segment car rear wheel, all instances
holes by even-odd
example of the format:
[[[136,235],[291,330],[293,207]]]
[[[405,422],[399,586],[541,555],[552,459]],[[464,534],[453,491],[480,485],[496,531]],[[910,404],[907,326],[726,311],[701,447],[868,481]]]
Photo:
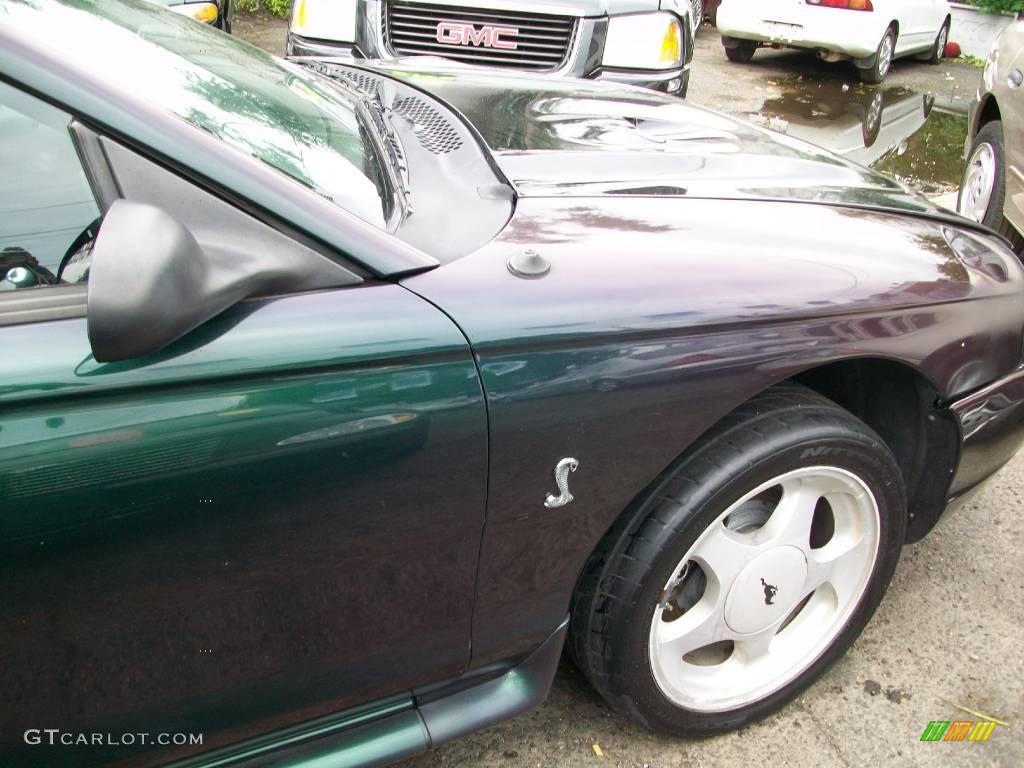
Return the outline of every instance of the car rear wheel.
[[[921,60],[933,65],[937,65],[942,61],[948,40],[950,28],[950,23],[948,19],[943,24],[931,49],[918,57]]]
[[[1005,199],[1005,157],[1004,138],[1001,121],[989,121],[979,130],[971,146],[959,192],[957,210],[961,215],[995,229],[1010,239],[1016,253],[1022,253],[1024,240],[1003,215]]]
[[[872,66],[858,70],[860,78],[863,82],[874,84],[881,83],[890,71],[894,57],[896,38],[896,30],[890,26],[879,43]]]
[[[862,125],[862,136],[865,147],[872,147],[877,140],[880,132],[881,120],[884,108],[884,95],[883,91],[875,89],[867,100],[855,111],[861,119]]]
[[[735,45],[731,46],[725,46],[725,52],[729,61],[740,63],[747,63],[751,61],[753,56],[757,49],[758,45],[754,40],[734,40]]]
[[[614,709],[644,725],[668,733],[707,732],[741,726],[774,712],[812,683],[847,649],[867,623],[883,595],[899,557],[906,516],[902,477],[891,452],[869,427],[832,402],[798,385],[771,389],[730,415],[664,476],[643,503],[610,532],[586,568],[573,604],[571,648],[578,665]]]

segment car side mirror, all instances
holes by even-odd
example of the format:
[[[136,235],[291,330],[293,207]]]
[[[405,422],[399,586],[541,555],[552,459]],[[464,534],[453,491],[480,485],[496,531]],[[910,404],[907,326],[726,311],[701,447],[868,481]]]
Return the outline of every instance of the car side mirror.
[[[117,199],[105,215],[93,247],[88,283],[87,316],[88,335],[94,358],[100,362],[118,361],[151,353],[159,350],[254,292],[260,282],[216,268],[190,231],[166,212],[155,206]]]

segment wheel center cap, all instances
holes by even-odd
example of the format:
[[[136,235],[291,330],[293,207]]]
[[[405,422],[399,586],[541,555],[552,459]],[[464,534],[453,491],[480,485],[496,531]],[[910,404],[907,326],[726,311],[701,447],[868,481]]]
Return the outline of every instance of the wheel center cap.
[[[732,630],[741,634],[753,634],[766,628],[789,612],[800,598],[807,574],[807,564],[804,555],[798,548],[791,546],[780,546],[763,553],[742,569],[730,588],[725,605],[725,620]]]

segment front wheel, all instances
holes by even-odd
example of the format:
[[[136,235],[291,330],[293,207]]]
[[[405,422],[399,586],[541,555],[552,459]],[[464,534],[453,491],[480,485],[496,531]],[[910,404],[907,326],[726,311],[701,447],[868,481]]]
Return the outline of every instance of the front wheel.
[[[942,61],[948,40],[950,28],[950,22],[947,20],[940,29],[932,48],[927,52],[923,54],[919,57],[921,60],[933,65],[937,65]]]
[[[957,209],[961,215],[991,227],[1010,239],[1015,251],[1021,253],[1024,240],[1004,217],[1003,212],[1005,200],[1005,148],[1001,121],[989,121],[979,130],[972,144],[960,188]]]
[[[572,612],[572,653],[588,678],[616,710],[648,727],[670,733],[706,732],[738,727],[773,713],[813,682],[854,642],[880,602],[898,560],[907,514],[901,474],[890,451],[870,428],[835,404],[800,386],[788,385],[769,390],[727,418],[669,473],[641,506],[605,540],[582,577]]]
[[[883,81],[891,69],[894,57],[896,38],[896,33],[893,27],[889,27],[878,45],[872,66],[858,70],[860,78],[864,83],[877,84]]]

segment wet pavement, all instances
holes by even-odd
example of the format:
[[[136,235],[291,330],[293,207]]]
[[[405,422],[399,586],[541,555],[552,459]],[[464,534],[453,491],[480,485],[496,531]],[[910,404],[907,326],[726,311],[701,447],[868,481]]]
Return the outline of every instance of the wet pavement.
[[[752,122],[829,149],[852,161],[880,170],[931,196],[957,189],[962,169],[962,154],[968,128],[966,116],[936,106],[934,95],[899,87],[881,88],[835,82],[818,82],[794,79],[782,86],[780,96],[765,99],[759,111],[750,117]]]
[[[835,151],[849,159],[894,176],[930,197],[955,192],[960,180],[967,127],[966,112],[980,82],[981,69],[965,62],[946,60],[933,67],[910,58],[898,60],[883,86],[862,85],[850,63],[829,64],[818,60],[812,52],[760,49],[749,64],[727,62],[714,28],[704,27],[697,39],[689,100]]]

